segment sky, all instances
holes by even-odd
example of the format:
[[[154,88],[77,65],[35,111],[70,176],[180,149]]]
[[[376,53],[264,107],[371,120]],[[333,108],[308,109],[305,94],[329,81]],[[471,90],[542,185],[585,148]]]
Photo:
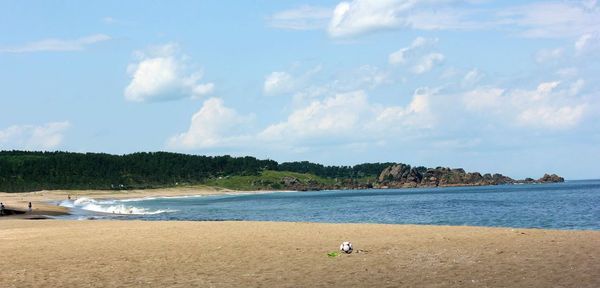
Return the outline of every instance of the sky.
[[[390,0],[316,1],[20,1],[0,0],[0,149],[94,152],[121,154],[142,151],[166,151],[205,155],[253,156],[282,162],[305,160],[330,165],[352,165],[365,162],[403,162],[411,165],[461,167],[468,171],[500,173],[516,178],[538,178],[548,171],[572,179],[600,178],[600,5],[595,1]]]

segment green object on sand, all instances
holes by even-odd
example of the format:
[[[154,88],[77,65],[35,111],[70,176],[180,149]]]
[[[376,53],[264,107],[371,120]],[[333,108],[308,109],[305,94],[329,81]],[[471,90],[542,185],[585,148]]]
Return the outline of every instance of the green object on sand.
[[[334,251],[335,252],[331,252],[327,254],[329,257],[336,257],[340,255],[339,253]]]

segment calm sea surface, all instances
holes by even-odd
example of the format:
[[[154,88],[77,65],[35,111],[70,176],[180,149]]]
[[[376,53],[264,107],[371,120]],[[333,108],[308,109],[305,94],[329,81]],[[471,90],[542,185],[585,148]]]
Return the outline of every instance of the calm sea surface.
[[[113,219],[174,220],[235,220],[367,223],[458,225],[600,230],[600,180],[570,181],[558,184],[512,185],[477,187],[430,188],[408,189],[331,191],[305,192],[280,192],[261,194],[227,195],[178,198],[165,198],[100,201],[89,199],[79,199],[74,202],[64,202],[60,205],[73,207],[76,217],[97,217]]]

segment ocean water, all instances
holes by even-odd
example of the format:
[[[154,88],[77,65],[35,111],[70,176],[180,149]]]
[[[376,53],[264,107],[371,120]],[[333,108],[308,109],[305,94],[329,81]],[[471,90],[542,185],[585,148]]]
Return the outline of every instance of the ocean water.
[[[278,221],[347,223],[382,223],[487,226],[537,228],[600,230],[600,180],[586,180],[552,184],[507,185],[495,186],[370,190],[353,190],[298,192],[279,192],[255,194],[236,194],[213,196],[171,197],[121,200],[98,200],[82,198],[75,201],[63,201],[60,205],[71,207],[75,214],[69,217],[117,219],[217,221],[229,220]]]

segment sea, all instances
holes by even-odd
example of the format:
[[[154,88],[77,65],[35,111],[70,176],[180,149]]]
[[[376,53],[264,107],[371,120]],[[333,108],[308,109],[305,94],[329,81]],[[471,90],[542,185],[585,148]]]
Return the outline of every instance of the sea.
[[[583,180],[548,184],[518,184],[493,186],[387,189],[307,191],[302,192],[237,193],[209,196],[162,197],[136,199],[113,200],[81,198],[70,201],[66,200],[56,204],[71,208],[73,213],[65,218],[88,219],[194,221],[278,221],[344,223],[367,223],[486,226],[497,227],[594,230],[600,230],[600,180]]]

